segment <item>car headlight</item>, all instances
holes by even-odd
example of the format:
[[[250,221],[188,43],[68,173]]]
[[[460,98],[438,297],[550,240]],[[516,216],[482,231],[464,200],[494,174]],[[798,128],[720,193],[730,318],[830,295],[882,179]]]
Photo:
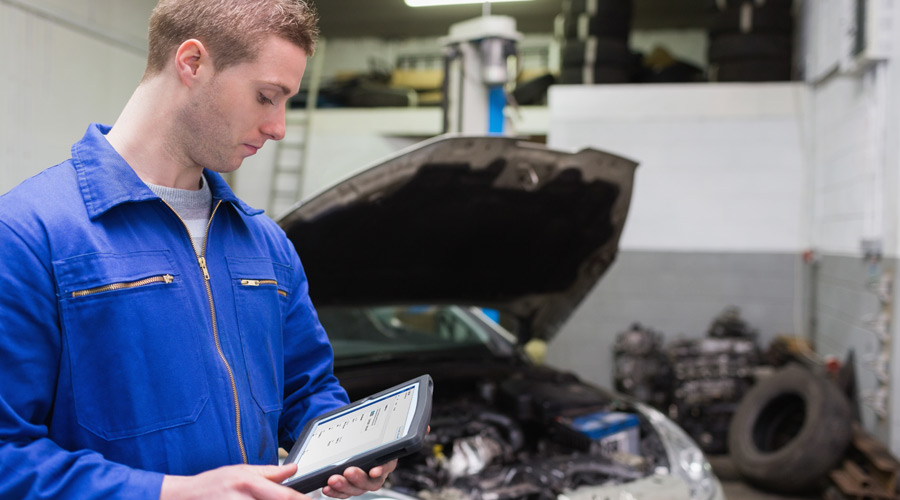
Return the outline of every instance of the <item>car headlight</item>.
[[[665,448],[670,465],[669,473],[682,478],[687,484],[693,499],[698,500],[709,500],[713,498],[723,498],[721,486],[714,474],[711,466],[695,442],[676,424],[656,409],[641,403],[634,403],[638,410],[646,416],[651,424],[658,433]]]

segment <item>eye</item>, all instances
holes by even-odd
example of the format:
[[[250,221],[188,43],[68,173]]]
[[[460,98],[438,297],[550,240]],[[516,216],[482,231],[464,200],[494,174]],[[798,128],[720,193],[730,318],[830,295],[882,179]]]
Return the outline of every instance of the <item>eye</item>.
[[[263,104],[274,105],[274,102],[263,94],[262,93],[258,93],[258,100],[260,104]]]

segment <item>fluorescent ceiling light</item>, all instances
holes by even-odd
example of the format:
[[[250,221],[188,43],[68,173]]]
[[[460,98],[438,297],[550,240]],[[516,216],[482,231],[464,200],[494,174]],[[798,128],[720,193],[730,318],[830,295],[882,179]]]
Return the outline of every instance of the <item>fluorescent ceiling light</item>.
[[[471,4],[494,3],[518,1],[531,1],[529,0],[489,0],[486,2],[483,0],[405,0],[406,4],[411,7],[422,7],[433,6],[450,5]]]

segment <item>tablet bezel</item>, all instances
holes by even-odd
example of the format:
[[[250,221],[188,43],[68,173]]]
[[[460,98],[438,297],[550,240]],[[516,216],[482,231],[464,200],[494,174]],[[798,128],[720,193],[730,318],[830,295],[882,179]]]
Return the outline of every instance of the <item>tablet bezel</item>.
[[[416,406],[406,436],[379,446],[303,475],[290,478],[281,484],[306,493],[326,485],[329,477],[335,474],[343,474],[347,467],[355,466],[367,471],[371,468],[417,451],[422,447],[430,419],[433,388],[433,382],[429,374],[425,374],[339,408],[308,421],[292,448],[284,463],[296,463],[299,456],[317,423],[330,418],[337,414],[351,411],[357,407],[368,404],[372,401],[414,385],[418,384]]]

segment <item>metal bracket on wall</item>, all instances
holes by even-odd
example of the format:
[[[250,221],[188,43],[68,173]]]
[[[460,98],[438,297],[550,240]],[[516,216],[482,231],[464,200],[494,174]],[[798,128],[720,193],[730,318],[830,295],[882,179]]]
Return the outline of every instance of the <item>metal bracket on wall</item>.
[[[863,323],[874,333],[879,345],[877,351],[869,356],[863,366],[874,373],[876,381],[876,386],[873,390],[863,391],[860,395],[860,401],[873,410],[876,416],[881,420],[887,419],[888,413],[891,372],[891,331],[893,308],[893,288],[894,270],[892,266],[884,266],[881,261],[880,252],[876,258],[873,253],[866,259],[869,269],[869,280],[866,288],[878,298],[878,309],[877,313],[863,319]]]

